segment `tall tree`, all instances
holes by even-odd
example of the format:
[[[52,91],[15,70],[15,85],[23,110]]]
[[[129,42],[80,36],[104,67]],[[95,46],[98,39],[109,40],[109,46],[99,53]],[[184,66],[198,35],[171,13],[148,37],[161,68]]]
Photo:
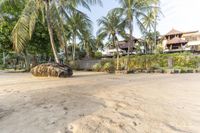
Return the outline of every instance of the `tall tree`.
[[[72,50],[73,55],[72,57],[73,61],[74,61],[76,57],[76,52],[77,42],[78,38],[79,40],[83,38],[80,36],[83,36],[85,32],[85,31],[92,32],[87,30],[90,28],[92,29],[92,23],[90,19],[89,19],[87,15],[79,11],[74,11],[69,18],[66,24],[67,26],[68,32],[69,30],[71,34],[73,49],[72,47],[73,52]]]
[[[0,53],[2,53],[3,57],[3,63],[5,66],[6,62],[6,56],[12,52],[12,43],[11,34],[12,30],[14,27],[16,23],[16,22],[19,18],[21,11],[24,7],[24,2],[23,0],[19,0],[18,3],[15,4],[15,6],[10,6],[10,3],[11,5],[13,1],[7,2],[3,2],[5,3],[1,6],[0,7],[0,13],[1,11],[0,18]]]
[[[112,40],[112,44],[117,50],[117,70],[119,70],[119,47],[118,43],[115,43],[119,41],[118,40],[117,35],[122,35],[124,33],[125,23],[120,17],[120,16],[117,15],[117,12],[113,11],[113,12],[108,13],[106,17],[102,17],[102,18],[98,20],[98,25],[100,25],[100,28],[98,32],[97,33],[100,38],[105,38],[107,37]]]
[[[141,27],[142,25],[141,21],[141,17],[145,17],[147,12],[152,11],[153,8],[155,8],[154,4],[158,2],[160,0],[119,0],[119,2],[121,6],[119,8],[115,8],[114,11],[116,11],[125,17],[125,19],[127,22],[127,27],[129,31],[129,39],[128,54],[127,52],[128,57],[126,65],[126,70],[130,69],[128,67],[128,66],[130,59],[130,44],[133,44],[134,42],[132,38],[132,36],[134,29],[133,24],[136,23]]]
[[[43,21],[47,20],[46,21],[50,38],[51,45],[55,60],[56,63],[59,63],[59,61],[56,48],[54,38],[55,40],[54,33],[54,32],[58,31],[61,32],[56,34],[63,35],[64,35],[63,24],[63,20],[68,18],[69,14],[69,12],[76,10],[77,6],[80,5],[88,9],[90,9],[89,4],[95,4],[100,3],[101,5],[101,0],[72,0],[68,1],[60,0],[24,0],[26,3],[25,7],[22,12],[21,16],[18,21],[13,30],[12,34],[12,38],[15,50],[20,53],[24,48],[27,43],[31,38],[35,28],[36,20],[38,19],[40,14],[43,16]],[[1,0],[0,3],[0,7],[5,3],[9,1],[10,0]],[[16,3],[19,2],[16,0],[12,0]],[[54,28],[62,28],[58,30]],[[61,39],[60,37],[59,40]]]
[[[88,29],[89,30],[85,29],[87,30],[82,31],[82,34],[80,39],[81,39],[80,45],[81,43],[82,49],[84,49],[86,52],[86,58],[88,58],[88,60],[91,56],[92,51],[96,50],[97,49],[96,45],[95,47],[96,41],[93,35],[92,36],[92,32]]]
[[[141,22],[143,25],[143,27],[141,27],[142,32],[144,36],[144,37],[148,37],[144,39],[147,40],[149,39],[147,38],[151,38],[153,37],[153,41],[151,41],[151,43],[146,44],[149,45],[151,48],[151,52],[152,54],[157,44],[157,41],[159,35],[161,35],[156,33],[158,33],[156,28],[158,23],[158,21],[157,23],[159,15],[162,15],[162,13],[159,8],[155,8],[152,10],[147,12],[146,16],[141,18]],[[154,33],[152,33],[153,31]],[[151,35],[153,34],[153,36]]]

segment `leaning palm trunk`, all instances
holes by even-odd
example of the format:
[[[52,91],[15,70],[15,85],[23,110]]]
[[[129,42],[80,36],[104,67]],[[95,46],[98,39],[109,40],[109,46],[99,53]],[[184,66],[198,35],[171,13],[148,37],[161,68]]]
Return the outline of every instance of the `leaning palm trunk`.
[[[61,65],[59,60],[58,57],[53,36],[53,31],[51,25],[51,20],[49,6],[49,2],[50,1],[46,0],[46,8],[47,22],[49,34],[52,48],[55,60],[56,63],[52,63],[42,64],[37,66],[33,68],[32,68],[31,72],[34,76],[45,77],[69,77],[73,75],[72,69],[69,66],[65,65]]]
[[[54,40],[53,35],[53,31],[51,25],[51,19],[50,14],[49,3],[50,2],[46,1],[46,10],[47,20],[48,30],[50,38],[51,45],[53,52],[55,60],[56,63],[60,63],[58,57],[56,49]]]

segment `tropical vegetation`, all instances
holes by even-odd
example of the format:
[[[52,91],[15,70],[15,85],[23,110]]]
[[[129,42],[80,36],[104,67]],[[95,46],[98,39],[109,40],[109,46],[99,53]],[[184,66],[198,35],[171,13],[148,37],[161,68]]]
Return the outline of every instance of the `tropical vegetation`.
[[[60,64],[60,60],[58,56],[58,50],[63,47],[65,48],[65,52],[67,52],[66,43],[69,38],[73,40],[73,60],[75,57],[75,53],[76,41],[77,33],[84,29],[88,29],[92,27],[86,15],[76,8],[80,5],[90,10],[89,4],[101,4],[101,0],[77,0],[67,1],[45,0],[16,0],[11,1],[7,0],[2,0],[0,3],[0,9],[3,15],[1,17],[1,29],[6,29],[2,27],[4,27],[6,23],[12,31],[7,31],[10,38],[8,38],[5,34],[3,40],[10,41],[9,44],[13,44],[14,48],[17,53],[24,53],[27,58],[28,52],[27,47],[33,37],[35,31],[38,25],[38,23],[43,24],[46,30],[47,28],[50,41],[50,43],[55,62]],[[77,23],[82,22],[82,27],[77,27]],[[12,22],[5,20],[6,16],[10,21],[12,18]],[[26,57],[26,64],[30,64]],[[12,28],[11,23],[14,23]],[[12,2],[10,6],[9,2]],[[44,29],[44,35],[46,38]],[[13,10],[8,10],[10,8]],[[3,49],[3,46],[0,47]],[[47,42],[42,42],[45,43]],[[45,44],[46,45],[49,43]]]
[[[129,72],[146,72],[148,73],[153,72],[166,73],[170,66],[169,65],[169,60],[172,60],[172,67],[169,69],[174,70],[176,70],[183,73],[188,71],[189,72],[200,72],[199,65],[200,61],[200,57],[199,56],[195,56],[189,53],[179,53],[177,54],[161,54],[141,55],[131,55],[130,60],[129,66]],[[96,71],[110,72],[114,72],[113,69],[116,69],[116,61],[115,61],[112,59],[108,60],[103,60],[99,63],[98,63],[93,66],[93,70]],[[120,64],[119,66],[121,70],[125,70],[126,64],[128,58],[126,57],[124,57],[120,59]],[[106,67],[105,65],[106,63]]]
[[[110,59],[104,60],[90,68],[97,71],[115,72],[113,71],[118,70],[132,71],[138,69],[146,70],[152,68],[166,68],[168,64],[168,58],[173,57],[173,68],[182,68],[186,67],[196,69],[198,65],[199,58],[195,56],[184,54],[163,54],[163,50],[160,44],[162,40],[159,38],[160,34],[157,30],[158,18],[161,13],[159,7],[159,0],[118,0],[119,6],[109,11],[106,16],[101,17],[97,21],[99,28],[95,37],[93,33],[93,24],[89,17],[83,12],[79,10],[80,5],[90,11],[91,11],[90,6],[98,4],[97,5],[103,6],[101,0],[72,0],[68,1],[62,0],[0,0],[0,59],[0,68],[10,68],[19,69],[24,68],[29,71],[33,67],[43,63],[54,62],[61,65],[66,64],[78,69],[78,65],[76,60],[87,59],[100,59],[103,57],[101,50],[108,48],[116,49],[116,54]],[[122,39],[127,40],[128,47],[127,56],[122,56],[119,51],[120,49],[118,42]],[[134,44],[133,35],[135,33],[135,29],[134,24],[140,29],[142,37],[142,43]],[[145,55],[131,55],[131,44],[135,45],[137,53],[141,53]],[[143,47],[144,52],[139,52],[142,51],[141,47]]]
[[[150,21],[150,23],[154,22],[154,19],[157,14],[157,12],[155,12],[155,9],[158,9],[157,4],[158,6],[159,0],[119,0],[120,5],[121,6],[112,10],[116,12],[117,12],[122,15],[122,17],[126,20],[127,24],[127,28],[129,32],[129,38],[128,55],[128,59],[126,65],[126,70],[129,70],[128,63],[129,65],[130,57],[130,44],[133,44],[134,42],[133,38],[132,37],[134,30],[134,23],[138,24],[141,30],[146,30],[144,26],[144,23],[142,23],[142,19],[145,18],[149,17],[153,17],[152,21]],[[153,15],[148,16],[148,13],[153,13]]]
[[[117,42],[118,42],[118,36],[123,36],[121,37],[125,36],[125,23],[126,25],[125,21],[124,21],[118,16],[117,12],[113,11],[109,13],[108,14],[106,17],[102,17],[102,18],[98,20],[98,25],[100,25],[100,27],[98,33],[97,33],[100,38],[105,39],[107,36],[109,41],[110,39],[112,43],[109,43],[110,46],[108,47],[112,47],[116,48],[117,52],[117,70],[119,70],[119,46]]]

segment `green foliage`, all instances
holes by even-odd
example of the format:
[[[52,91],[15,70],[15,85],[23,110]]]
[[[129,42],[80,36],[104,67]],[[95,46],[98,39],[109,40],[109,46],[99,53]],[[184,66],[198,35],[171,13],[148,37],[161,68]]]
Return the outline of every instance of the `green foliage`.
[[[28,44],[26,48],[30,54],[35,55],[39,55],[37,54],[41,55],[52,56],[53,58],[53,52],[52,54],[51,46],[49,40],[50,40],[47,27],[42,24],[43,23],[37,22],[36,25],[35,32],[33,34],[32,39]],[[58,46],[58,41],[56,40],[55,41],[55,42]]]
[[[83,49],[79,49],[81,48],[77,45],[75,51],[75,58],[76,60],[81,59],[83,59],[85,57],[86,53],[87,52]],[[71,45],[69,46],[68,47],[68,57],[69,55],[68,59],[69,61],[73,60],[73,56],[72,58],[73,52],[73,46]]]
[[[108,62],[106,63],[105,63],[103,67],[103,71],[105,71],[109,73],[113,73],[115,71],[115,67],[113,63],[109,62]]]
[[[102,61],[100,62],[103,67],[106,63],[108,63],[109,62],[113,64],[115,63],[113,59],[102,59],[104,60],[100,60]]]
[[[174,70],[179,70],[180,73],[191,73],[195,72],[194,69],[195,68],[182,67],[174,67]]]
[[[1,53],[2,51],[7,52],[12,50],[12,47],[11,36],[10,36],[13,26],[11,23],[7,22],[3,22],[2,24],[1,22],[0,29],[0,40],[1,48],[0,46]]]
[[[81,42],[78,44],[80,44],[87,54],[89,57],[91,49],[94,47],[94,39],[91,33],[92,33],[92,23],[88,16],[87,15],[77,11],[74,11],[66,22],[65,28],[66,27],[68,34],[67,32],[68,39],[72,39],[72,45],[73,43],[72,51],[73,49],[72,56],[73,60],[77,59],[77,51],[76,53],[77,42],[76,42],[78,38]]]
[[[162,45],[155,45],[155,36],[157,41],[156,43],[158,44],[162,44],[162,41],[158,38],[160,37],[160,33],[158,31],[156,32],[152,32],[148,31],[150,32],[146,32],[142,33],[145,35],[143,35],[144,43],[146,44],[146,48],[145,48],[147,53],[162,53],[163,49],[162,50]]]
[[[162,54],[164,50],[162,44],[161,43],[157,45],[155,49],[155,53],[158,54]]]
[[[97,51],[96,53],[95,51],[95,55],[94,55],[96,59],[101,59],[102,57],[102,53]]]
[[[200,63],[200,58],[197,56],[193,56],[186,54],[182,54],[184,55],[178,55],[173,57],[174,66],[185,67],[193,68],[197,68],[199,63]]]
[[[101,4],[101,0],[81,0],[59,1],[55,1],[33,0],[17,0],[19,1],[2,0],[0,3],[0,8],[1,13],[0,16],[0,26],[1,34],[4,37],[0,36],[0,41],[3,41],[3,45],[6,44],[6,49],[2,45],[1,50],[8,50],[8,51],[14,47],[17,52],[24,52],[25,49],[31,54],[38,54],[42,53],[47,54],[44,56],[51,56],[52,52],[49,51],[51,47],[50,48],[49,38],[46,33],[48,33],[47,26],[48,26],[50,32],[49,34],[51,38],[51,43],[53,47],[54,54],[56,62],[58,62],[57,52],[59,48],[58,44],[63,47],[65,46],[65,42],[67,42],[68,36],[65,30],[64,24],[66,24],[66,22],[74,12],[78,12],[80,19],[75,23],[82,27],[87,21],[91,24],[81,28],[84,29],[91,29],[92,26],[88,17],[82,12],[76,9],[80,6],[90,10],[90,5]],[[2,27],[2,23],[4,23],[4,19],[6,23]],[[11,20],[12,24],[6,18],[6,17]],[[85,20],[82,16],[86,16]],[[43,28],[41,24],[45,24]],[[73,26],[70,23],[69,26]],[[56,44],[54,44],[54,38]],[[40,22],[38,26],[38,22]],[[6,33],[5,35],[2,33]],[[73,39],[76,40],[76,38]],[[48,38],[48,43],[47,41]]]
[[[125,33],[125,27],[126,23],[122,19],[118,13],[114,11],[112,11],[108,13],[106,17],[103,17],[97,20],[98,24],[100,27],[97,33],[99,38],[105,39],[107,37],[113,42],[110,44],[109,45],[113,46],[111,47],[116,47],[115,41],[119,39],[117,39],[117,35],[123,36]]]
[[[1,12],[0,17],[2,21],[0,23],[0,52],[4,51],[4,52],[8,53],[8,52],[12,51],[13,47],[11,34],[14,27],[20,15],[21,11],[24,6],[24,3],[21,3],[24,1],[19,1],[19,2],[14,5],[16,6],[10,6],[11,3],[8,1],[2,6],[1,6],[0,10]]]
[[[77,70],[79,69],[79,66],[77,62],[75,61],[70,61],[69,64],[72,69]]]
[[[93,71],[94,71],[101,72],[99,71],[104,72],[113,73],[115,70],[115,61],[111,59],[107,60],[101,60],[101,62],[96,64],[92,67]]]
[[[175,68],[179,67],[186,68],[190,68],[195,69],[199,67],[198,64],[199,66],[200,61],[200,57],[192,55],[187,53],[182,53],[184,54],[164,54],[146,55],[137,55],[131,56],[130,61],[130,62],[128,65],[128,66],[130,70],[143,69],[145,70],[150,69],[167,68],[168,68],[168,59],[171,57],[173,61],[173,67]],[[120,59],[120,66],[124,66],[126,62],[127,58],[125,57]]]
[[[94,71],[100,72],[102,69],[102,67],[100,63],[96,63],[92,68],[93,72]]]

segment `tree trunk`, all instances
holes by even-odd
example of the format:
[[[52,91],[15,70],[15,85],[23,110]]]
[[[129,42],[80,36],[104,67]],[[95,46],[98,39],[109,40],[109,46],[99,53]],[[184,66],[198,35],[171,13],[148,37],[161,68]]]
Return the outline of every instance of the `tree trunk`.
[[[119,57],[120,59],[119,50],[119,46],[117,41],[116,47],[117,45],[116,49],[117,47],[117,70],[119,70]]]
[[[55,60],[56,63],[60,63],[59,58],[58,60],[58,55],[56,49],[54,40],[52,27],[51,24],[51,18],[49,6],[49,2],[50,1],[46,0],[46,10],[47,20],[48,30],[50,38],[51,45],[53,52]]]
[[[25,69],[26,71],[30,71],[30,58],[29,58],[27,50],[25,50],[24,53],[25,65]]]
[[[155,18],[154,27],[154,34],[155,34],[154,38],[155,44],[153,50],[153,54],[157,45],[157,14],[155,14]]]
[[[76,35],[74,35],[73,38],[73,61],[75,61],[76,55]]]
[[[6,63],[6,59],[5,52],[3,52],[3,64],[5,67]]]
[[[117,53],[116,65],[116,69],[118,72],[119,68],[119,51],[118,42],[116,45],[116,39],[115,41],[116,36],[114,34],[113,37],[113,45],[116,47]]]
[[[65,47],[64,45],[64,49],[66,60],[67,62],[68,58],[68,44],[66,43]]]
[[[126,70],[129,71],[129,67],[128,66],[130,62],[130,45],[132,45],[133,44],[134,46],[134,42],[132,38],[133,28],[132,21],[130,18],[129,23],[129,29],[130,33],[129,38],[128,48],[127,59],[126,66]]]
[[[90,48],[88,43],[87,45],[85,41],[84,46],[85,44],[86,55],[87,59],[90,59]]]

